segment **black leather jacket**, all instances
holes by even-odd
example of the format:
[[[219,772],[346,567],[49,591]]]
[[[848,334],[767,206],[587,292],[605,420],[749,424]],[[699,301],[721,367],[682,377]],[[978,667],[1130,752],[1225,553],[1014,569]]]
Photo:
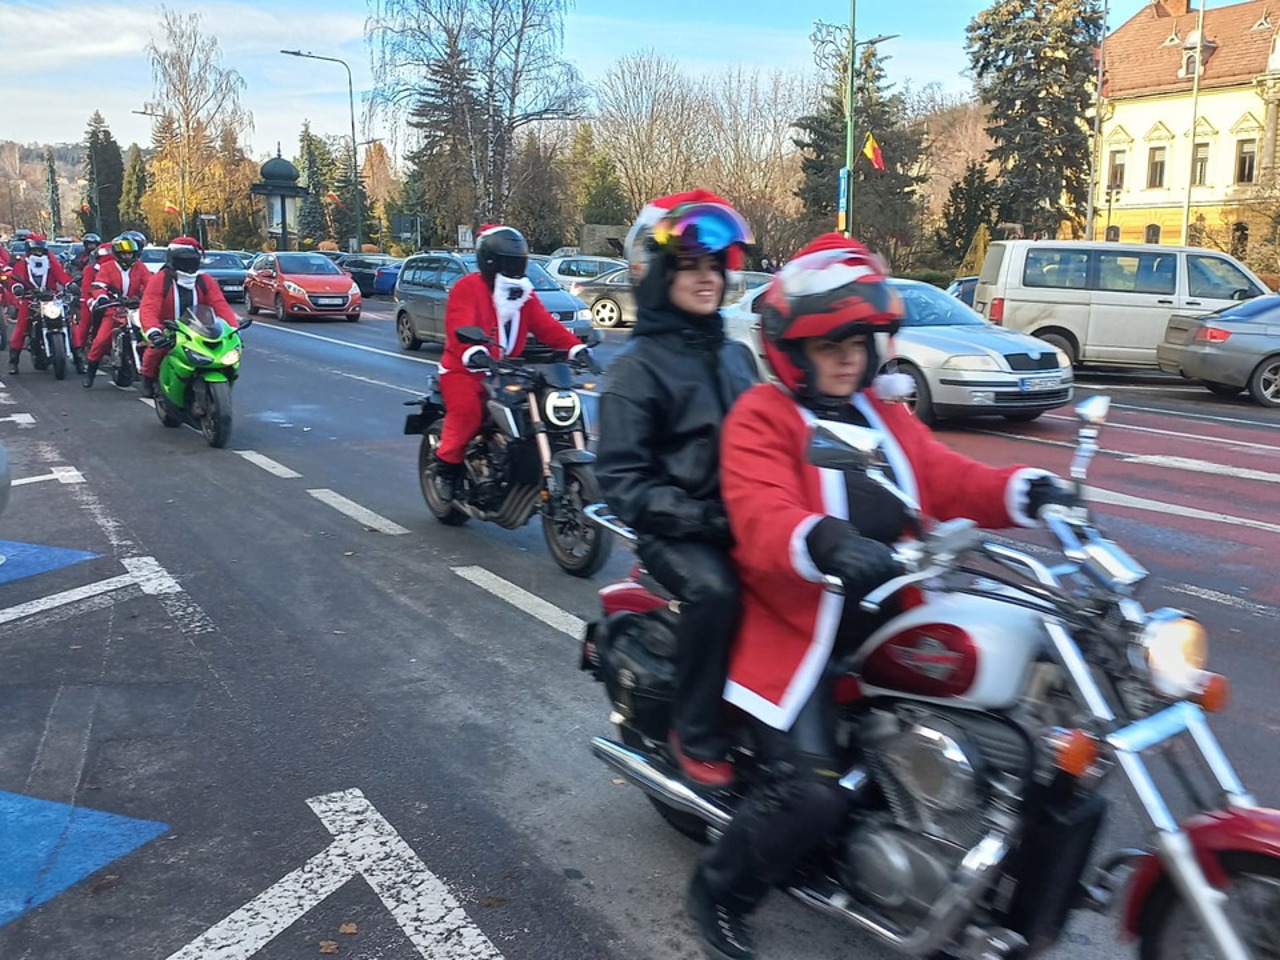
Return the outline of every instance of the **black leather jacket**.
[[[617,516],[642,536],[730,543],[719,484],[719,446],[722,423],[733,402],[758,380],[753,359],[746,345],[725,341],[720,316],[696,320],[670,309],[642,310],[630,342],[609,365],[608,380],[600,399],[596,473],[606,500]]]

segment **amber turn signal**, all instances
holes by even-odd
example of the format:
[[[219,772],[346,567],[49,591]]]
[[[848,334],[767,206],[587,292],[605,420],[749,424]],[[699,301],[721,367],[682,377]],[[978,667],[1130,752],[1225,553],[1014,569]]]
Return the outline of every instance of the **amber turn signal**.
[[[1081,729],[1063,729],[1059,728],[1049,735],[1048,742],[1052,754],[1055,767],[1070,776],[1078,778],[1085,776],[1094,766],[1098,758],[1097,742],[1091,735]]]
[[[1223,675],[1210,672],[1203,672],[1200,679],[1199,690],[1192,699],[1207,712],[1216,713],[1224,711],[1230,703],[1231,691],[1230,681]]]

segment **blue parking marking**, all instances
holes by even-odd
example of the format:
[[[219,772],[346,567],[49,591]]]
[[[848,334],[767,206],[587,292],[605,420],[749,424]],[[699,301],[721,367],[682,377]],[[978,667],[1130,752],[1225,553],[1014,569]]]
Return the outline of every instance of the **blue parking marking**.
[[[169,830],[167,825],[0,791],[0,928],[50,899],[101,868]]]
[[[18,542],[0,541],[0,557],[4,558],[0,566],[0,585],[97,558],[98,554],[78,550]]]

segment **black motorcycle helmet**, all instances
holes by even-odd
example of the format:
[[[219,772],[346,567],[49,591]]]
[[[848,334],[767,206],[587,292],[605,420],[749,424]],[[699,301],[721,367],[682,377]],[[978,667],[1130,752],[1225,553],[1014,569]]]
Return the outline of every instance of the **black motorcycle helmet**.
[[[172,271],[191,274],[198,272],[203,254],[198,242],[192,238],[180,237],[171,241],[166,250],[166,266]]]
[[[495,276],[499,273],[511,279],[520,279],[526,275],[530,247],[523,235],[516,229],[505,226],[488,226],[481,230],[476,250],[477,267],[485,281],[492,286]]]
[[[82,252],[87,256],[91,256],[97,248],[102,242],[101,238],[98,234],[90,232],[83,235],[81,239],[82,247]]]

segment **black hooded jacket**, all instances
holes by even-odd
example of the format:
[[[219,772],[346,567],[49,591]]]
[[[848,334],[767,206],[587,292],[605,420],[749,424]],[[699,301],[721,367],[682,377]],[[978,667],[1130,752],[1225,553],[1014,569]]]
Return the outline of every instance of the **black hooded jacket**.
[[[609,365],[608,380],[600,399],[596,473],[606,500],[617,516],[642,536],[724,543],[730,542],[719,485],[719,447],[722,424],[733,402],[757,381],[756,366],[747,346],[725,340],[721,315],[698,317],[683,313],[666,302],[666,280],[660,292],[649,285],[656,271],[637,290],[638,320],[629,343]]]

